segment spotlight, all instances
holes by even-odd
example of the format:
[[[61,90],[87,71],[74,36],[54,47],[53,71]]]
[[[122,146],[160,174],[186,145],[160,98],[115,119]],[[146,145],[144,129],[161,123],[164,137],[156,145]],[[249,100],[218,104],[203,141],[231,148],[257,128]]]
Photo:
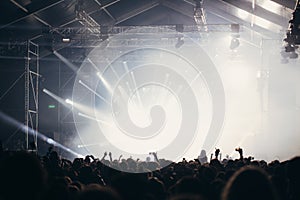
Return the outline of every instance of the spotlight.
[[[64,101],[68,104],[73,105],[73,101],[69,100],[71,99],[67,99]]]
[[[233,50],[239,47],[240,43],[238,38],[240,37],[239,33],[240,29],[240,25],[238,24],[232,24],[230,25],[231,31],[231,37],[232,37],[230,45],[230,49]]]
[[[177,49],[181,47],[184,43],[184,38],[183,37],[179,37],[176,44],[175,43],[175,48],[177,48]]]
[[[238,38],[234,37],[233,37],[230,44],[230,49],[233,50],[239,47],[240,43]]]
[[[285,52],[294,52],[296,48],[295,47],[293,44],[287,44],[287,46],[285,46]]]
[[[294,51],[292,52],[291,52],[289,57],[292,59],[297,59],[298,58],[298,54]]]
[[[199,31],[202,29],[205,31],[208,31],[207,26],[206,27],[207,23],[205,11],[203,5],[203,0],[195,0],[195,4],[196,2],[194,9],[194,21],[195,21]]]
[[[63,37],[62,40],[62,42],[67,43],[68,43],[72,40],[71,39],[67,37]]]

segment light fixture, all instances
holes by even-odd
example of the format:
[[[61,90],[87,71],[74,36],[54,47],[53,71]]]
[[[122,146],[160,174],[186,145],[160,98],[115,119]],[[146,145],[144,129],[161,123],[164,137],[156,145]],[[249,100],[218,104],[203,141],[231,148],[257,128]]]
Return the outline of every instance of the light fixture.
[[[289,59],[297,59],[298,58],[298,54],[294,51],[292,52],[291,52],[289,57],[291,58]]]
[[[177,43],[175,44],[175,48],[177,48],[177,49],[181,47],[184,43],[184,38],[182,37],[178,37]]]
[[[198,29],[200,32],[203,28],[204,31],[208,31],[207,26],[206,27],[207,23],[204,7],[203,9],[203,0],[195,0],[195,4],[196,2],[194,9],[194,22],[195,20],[197,27],[198,25]]]
[[[239,33],[240,29],[240,25],[238,24],[231,24],[230,26],[231,30],[231,34],[232,40],[231,38],[230,47],[228,47],[232,50],[233,50],[239,47],[240,43],[239,39],[238,38],[240,37]]]
[[[181,47],[184,43],[184,37],[182,33],[183,33],[184,29],[184,28],[183,24],[177,24],[176,27],[176,31],[179,33],[176,44],[175,43],[175,48],[177,48],[177,49]]]
[[[240,43],[238,38],[236,37],[232,37],[230,45],[230,49],[233,50],[239,47]]]
[[[72,40],[68,37],[63,37],[62,40],[62,42],[67,43],[68,43]]]
[[[288,43],[285,47],[285,52],[295,52],[296,47],[297,48],[294,44],[290,44]]]
[[[69,100],[71,99],[67,99],[64,101],[68,104],[73,105],[73,101]]]
[[[296,59],[298,58],[298,54],[295,52],[298,47],[299,44],[300,46],[300,0],[297,0],[296,8],[292,14],[292,18],[289,22],[289,28],[286,34],[286,38],[284,40],[286,43],[285,48],[285,52],[289,53],[289,57],[292,59]]]

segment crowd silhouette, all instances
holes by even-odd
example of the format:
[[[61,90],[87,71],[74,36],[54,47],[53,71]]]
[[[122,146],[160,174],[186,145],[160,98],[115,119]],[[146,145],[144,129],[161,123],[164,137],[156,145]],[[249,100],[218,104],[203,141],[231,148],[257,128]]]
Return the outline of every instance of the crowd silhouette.
[[[130,158],[119,158],[114,160],[111,153],[105,153],[103,158],[99,159],[89,156],[82,158],[76,158],[72,161],[60,158],[59,154],[51,149],[45,156],[38,156],[32,153],[24,152],[0,151],[0,200],[14,200],[18,199],[33,200],[122,200],[162,200],[166,199],[177,200],[189,199],[196,200],[300,200],[300,156],[283,162],[276,160],[269,163],[263,160],[255,160],[251,157],[244,158],[242,149],[238,148],[240,159],[218,159],[221,151],[216,148],[215,155],[209,162],[203,150],[198,158],[190,161],[184,159],[180,162],[173,162],[163,159],[159,159],[155,152],[154,154],[155,161],[143,161]],[[134,172],[149,171],[146,173],[127,173],[123,171],[130,171]],[[167,167],[159,168],[167,165]]]

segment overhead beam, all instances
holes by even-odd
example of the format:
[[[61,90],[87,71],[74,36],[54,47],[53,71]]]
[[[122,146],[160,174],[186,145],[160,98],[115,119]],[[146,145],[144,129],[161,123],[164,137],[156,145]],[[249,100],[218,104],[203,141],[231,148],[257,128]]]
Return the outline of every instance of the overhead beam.
[[[120,1],[121,0],[116,0],[109,3],[105,4],[104,5],[103,3],[101,7],[91,11],[86,14],[91,15],[95,13],[104,9],[106,9],[110,6],[111,6]],[[78,20],[75,18],[74,19],[69,21],[70,22],[63,23],[65,24],[60,25],[60,27],[64,27]]]
[[[115,21],[116,20],[112,15],[106,8],[102,8],[107,15],[113,20]],[[93,0],[101,7],[102,7],[102,4],[97,0]]]
[[[50,8],[63,2],[64,2],[64,0],[60,0],[56,2],[46,6],[42,8],[32,12],[28,12],[25,16],[22,17],[12,21],[2,26],[0,26],[0,30],[1,29],[5,28],[15,23],[27,18],[28,17],[32,16],[39,13],[40,12]],[[16,5],[15,2],[14,4]]]
[[[278,14],[276,14],[259,6],[258,4],[251,4],[253,3],[249,1],[231,0],[223,0],[223,1],[236,7],[239,9],[243,10],[246,12],[250,13],[255,16],[260,17],[273,23],[283,27],[286,26],[287,22],[287,19],[290,17],[286,18]]]
[[[194,18],[194,15],[193,10],[187,9],[187,7],[183,6],[179,6],[179,5],[175,3],[170,0],[166,0],[162,2],[162,5],[167,7],[177,12],[178,12],[183,15],[191,18]]]
[[[296,4],[296,0],[272,0],[270,1],[276,2],[276,3],[281,5],[287,8],[294,10]]]
[[[244,25],[247,27],[255,28],[256,25],[267,32],[280,33],[285,27],[277,24],[261,17],[254,14],[250,11],[246,11],[235,6],[231,4],[221,0],[211,0],[209,1],[204,1],[204,7],[210,7],[209,12],[211,12],[212,13],[216,11],[214,9],[218,10],[218,9],[222,11],[221,15],[222,17],[223,13],[226,15],[230,14],[232,16],[236,16],[232,18],[240,22],[242,20]]]
[[[135,9],[117,18],[115,22],[115,25],[119,24],[131,18],[136,16],[153,8],[159,5],[160,4],[160,0],[155,0],[157,1],[151,2]]]
[[[23,11],[28,14],[29,11],[24,7],[14,0],[10,0],[10,1]],[[45,21],[43,20],[35,14],[33,14],[33,17],[41,23],[49,27],[51,27],[51,25]]]

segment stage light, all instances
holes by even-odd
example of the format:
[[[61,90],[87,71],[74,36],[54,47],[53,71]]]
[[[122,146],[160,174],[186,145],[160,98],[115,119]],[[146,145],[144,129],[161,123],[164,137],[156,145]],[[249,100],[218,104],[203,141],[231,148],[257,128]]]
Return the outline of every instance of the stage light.
[[[286,34],[286,38],[283,40],[287,43],[285,47],[285,51],[290,53],[289,57],[292,59],[294,59],[298,58],[298,54],[295,51],[300,43],[300,27],[299,23],[300,15],[300,1],[298,0],[297,3],[297,5],[293,13],[292,14],[292,18],[289,22],[289,28]]]
[[[184,43],[184,38],[183,37],[179,37],[176,44],[175,43],[175,48],[177,48],[177,49],[181,47]]]
[[[113,91],[113,90],[109,84],[104,78],[100,72],[97,72],[97,75],[100,79],[103,84],[112,95]]]
[[[53,51],[53,54],[59,58],[63,63],[76,73],[77,73],[78,68],[66,58],[56,51]]]
[[[285,52],[294,52],[296,47],[292,44],[287,44],[287,46],[285,46]]]
[[[238,24],[231,24],[231,34],[232,40],[231,38],[230,47],[228,47],[232,50],[233,50],[239,47],[240,43],[240,42],[238,38],[240,37],[239,33],[240,29],[240,25]]]
[[[198,29],[200,32],[203,28],[204,31],[208,31],[207,26],[206,27],[207,23],[205,11],[203,7],[203,0],[196,0],[195,3],[196,3],[194,9],[194,22],[195,20],[197,27],[198,25]]]
[[[297,59],[298,58],[298,54],[294,51],[292,52],[291,52],[289,57],[292,59]]]
[[[73,101],[69,100],[71,99],[67,99],[64,101],[68,104],[73,105],[74,104]]]
[[[83,82],[84,81],[79,80],[79,83],[91,92],[93,93],[102,100],[109,105],[111,104],[102,96],[94,90],[88,86],[88,85]]]
[[[239,39],[234,37],[235,38],[232,38],[230,45],[230,49],[233,50],[239,47],[240,44]]]
[[[59,143],[39,132],[31,128],[26,126],[22,123],[0,111],[0,117],[1,121],[4,121],[15,127],[20,129],[21,131],[25,133],[25,132],[28,128],[28,134],[33,135],[37,134],[37,138],[48,143],[49,144],[59,148],[72,154],[76,156],[77,157],[82,157],[84,156],[80,154]],[[36,143],[37,141],[33,142],[31,142],[31,148],[36,147]]]
[[[46,94],[48,95],[63,105],[67,107],[68,107],[68,106],[65,100],[55,94],[44,88],[42,91]]]
[[[71,39],[67,37],[63,37],[62,40],[62,42],[67,43],[68,43],[72,40]]]
[[[49,138],[45,140],[47,141],[46,142],[49,144],[55,144],[55,141],[53,139]]]

